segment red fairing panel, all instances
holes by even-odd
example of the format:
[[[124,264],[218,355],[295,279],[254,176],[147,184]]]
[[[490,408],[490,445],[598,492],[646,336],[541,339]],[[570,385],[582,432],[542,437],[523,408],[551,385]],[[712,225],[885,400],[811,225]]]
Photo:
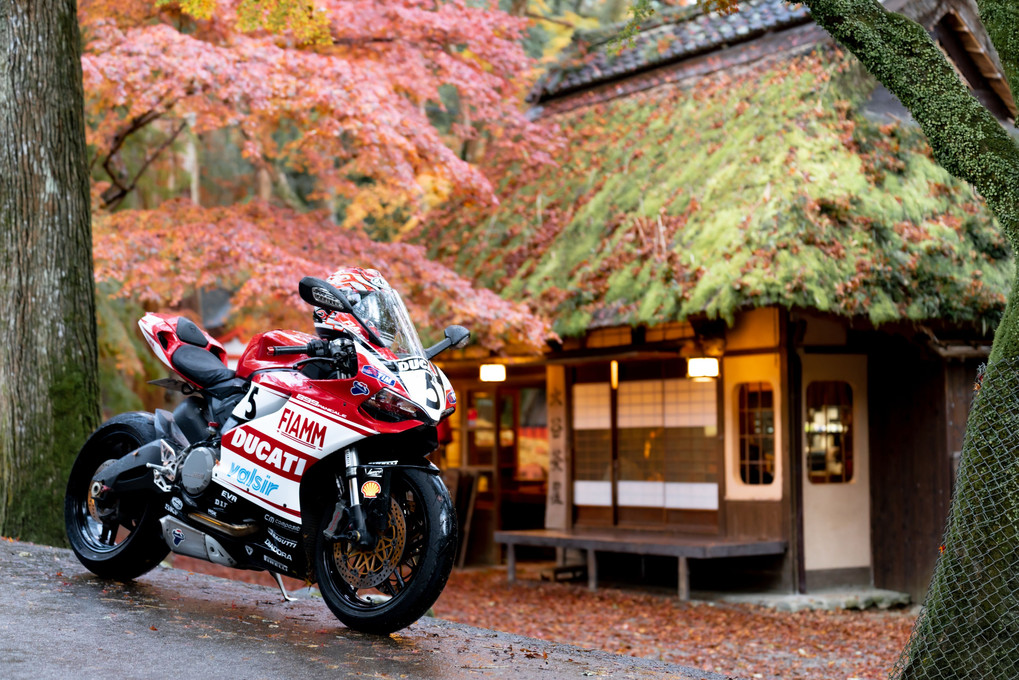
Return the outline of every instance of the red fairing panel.
[[[293,330],[274,330],[255,335],[249,342],[238,362],[236,372],[238,377],[246,378],[255,370],[284,367],[307,357],[303,354],[294,354],[278,356],[269,356],[268,347],[273,346],[286,346],[305,345],[318,338],[316,336]]]

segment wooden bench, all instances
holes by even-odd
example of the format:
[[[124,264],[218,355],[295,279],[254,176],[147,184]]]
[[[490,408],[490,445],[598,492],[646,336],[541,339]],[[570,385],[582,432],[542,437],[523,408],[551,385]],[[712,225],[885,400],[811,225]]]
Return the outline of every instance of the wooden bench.
[[[597,589],[597,568],[595,556],[597,552],[609,552],[648,555],[674,556],[678,558],[678,594],[681,601],[689,600],[689,574],[688,559],[703,559],[785,554],[787,543],[782,540],[741,540],[709,536],[627,531],[598,531],[522,530],[518,531],[495,531],[494,540],[507,546],[508,582],[516,581],[516,567],[515,546],[522,545],[584,550],[586,554],[589,589]]]

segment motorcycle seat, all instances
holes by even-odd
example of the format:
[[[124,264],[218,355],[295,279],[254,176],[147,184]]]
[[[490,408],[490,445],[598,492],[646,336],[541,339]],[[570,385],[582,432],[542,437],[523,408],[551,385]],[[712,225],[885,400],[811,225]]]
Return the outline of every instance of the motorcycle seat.
[[[227,367],[211,352],[205,349],[191,345],[182,345],[173,353],[171,360],[173,367],[185,377],[202,387],[207,387],[235,378],[235,372]]]

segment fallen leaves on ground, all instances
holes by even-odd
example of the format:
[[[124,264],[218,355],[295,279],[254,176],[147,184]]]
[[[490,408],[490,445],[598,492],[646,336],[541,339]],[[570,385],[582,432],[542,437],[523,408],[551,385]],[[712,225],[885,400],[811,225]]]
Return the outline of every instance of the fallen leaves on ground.
[[[771,678],[812,680],[885,679],[907,641],[915,616],[907,610],[823,611],[782,612],[751,605],[698,602],[681,603],[670,594],[604,588],[592,593],[585,586],[523,579],[512,585],[507,583],[505,569],[455,570],[434,608],[435,615],[446,620],[626,655],[651,658],[745,678]]]

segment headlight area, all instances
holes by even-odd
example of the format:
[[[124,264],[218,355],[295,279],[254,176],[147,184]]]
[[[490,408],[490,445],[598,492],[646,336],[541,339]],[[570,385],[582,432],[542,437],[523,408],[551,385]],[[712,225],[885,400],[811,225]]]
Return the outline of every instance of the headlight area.
[[[432,419],[418,406],[409,400],[386,388],[383,388],[359,406],[367,415],[379,421],[386,422],[399,422],[407,420],[417,420],[432,424]]]

